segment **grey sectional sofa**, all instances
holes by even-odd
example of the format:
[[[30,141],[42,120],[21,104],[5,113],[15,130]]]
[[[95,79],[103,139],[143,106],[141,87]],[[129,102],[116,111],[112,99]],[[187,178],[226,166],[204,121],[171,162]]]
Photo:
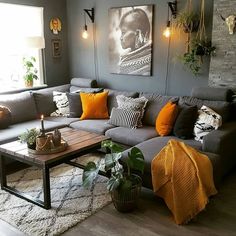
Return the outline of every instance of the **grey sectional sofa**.
[[[149,100],[144,115],[142,128],[133,129],[122,127],[116,127],[107,123],[108,120],[79,120],[79,117],[72,118],[62,117],[50,117],[50,113],[54,112],[56,109],[53,99],[52,91],[71,92],[96,87],[96,81],[88,79],[83,79],[73,78],[70,84],[33,91],[27,91],[22,93],[14,94],[10,96],[0,95],[0,105],[5,105],[11,110],[12,116],[12,125],[5,129],[0,130],[0,144],[17,139],[18,136],[27,129],[40,126],[40,115],[44,113],[45,119],[45,128],[49,131],[58,128],[69,126],[73,128],[99,133],[110,137],[113,141],[121,144],[127,149],[124,153],[124,157],[131,146],[136,146],[141,149],[144,155],[146,164],[143,179],[143,185],[152,189],[151,174],[151,162],[153,158],[166,144],[171,138],[176,139],[180,139],[172,135],[164,137],[159,137],[155,128],[155,123],[156,117],[161,109],[173,96],[165,96],[155,93],[144,93],[119,91],[108,89],[109,93],[108,98],[108,109],[110,114],[112,107],[117,107],[116,96],[120,94],[134,98],[144,96]],[[181,140],[195,148],[207,154],[212,162],[214,170],[214,177],[216,182],[229,172],[236,163],[235,153],[236,149],[235,141],[236,139],[236,123],[233,118],[235,116],[232,112],[232,92],[227,89],[205,88],[198,88],[193,89],[191,97],[179,97],[179,103],[186,101],[191,104],[195,104],[200,108],[202,104],[207,105],[221,114],[224,119],[224,123],[222,127],[206,135],[202,143],[193,139]]]

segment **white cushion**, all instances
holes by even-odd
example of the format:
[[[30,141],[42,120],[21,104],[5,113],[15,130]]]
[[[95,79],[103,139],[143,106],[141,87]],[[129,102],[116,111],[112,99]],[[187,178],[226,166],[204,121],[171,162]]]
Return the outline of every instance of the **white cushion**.
[[[219,128],[222,124],[222,118],[220,115],[210,108],[204,105],[203,105],[199,111],[198,112],[198,118],[194,126],[194,130],[195,140],[203,142],[203,137],[213,130],[215,130]]]
[[[51,116],[69,116],[69,104],[68,99],[66,93],[55,91],[53,91],[53,100],[56,104],[56,106],[58,109],[54,112],[49,115]]]

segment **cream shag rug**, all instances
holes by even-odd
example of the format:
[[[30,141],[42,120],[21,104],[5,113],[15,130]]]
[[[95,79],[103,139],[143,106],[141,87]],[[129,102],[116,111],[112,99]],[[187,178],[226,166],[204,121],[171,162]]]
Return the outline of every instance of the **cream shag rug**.
[[[82,187],[82,171],[84,170],[64,164],[53,168],[50,171],[51,196],[52,206],[51,210],[46,210],[6,192],[7,191],[0,190],[0,218],[17,228],[27,235],[34,236],[58,235],[62,233],[94,213],[106,205],[111,201],[110,196],[106,188],[106,183],[107,179],[105,177],[99,176],[95,184],[91,189],[87,190]],[[23,192],[29,194],[42,200],[43,195],[42,191],[42,187],[41,171],[35,168],[31,167],[8,176],[8,181],[9,185],[14,187]]]

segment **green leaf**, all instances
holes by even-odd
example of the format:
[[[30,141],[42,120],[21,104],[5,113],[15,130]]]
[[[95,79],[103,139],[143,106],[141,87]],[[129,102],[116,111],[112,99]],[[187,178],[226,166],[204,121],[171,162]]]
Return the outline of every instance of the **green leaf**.
[[[107,171],[111,169],[115,166],[117,165],[118,161],[122,156],[122,153],[113,153],[111,154],[106,154],[105,157],[105,171]]]
[[[109,140],[105,140],[107,141],[103,141],[101,145],[102,148],[108,148],[111,152],[115,153],[122,152],[123,150],[123,149],[120,145],[116,144]]]
[[[94,162],[90,162],[85,166],[82,178],[83,182],[83,186],[86,188],[87,188],[91,187],[94,181],[97,177],[99,170],[100,166],[100,162],[97,167],[96,164]]]
[[[128,154],[127,164],[128,164],[131,169],[140,171],[142,174],[144,170],[144,165],[145,165],[144,161],[144,157],[142,152],[141,151],[141,150],[136,147],[133,147],[129,153]]]
[[[128,179],[125,179],[125,180],[121,182],[119,190],[122,192],[126,192],[131,190],[132,186],[132,181]]]
[[[110,191],[112,191],[118,188],[120,184],[121,180],[121,178],[118,174],[118,176],[111,176],[107,183],[107,189]]]

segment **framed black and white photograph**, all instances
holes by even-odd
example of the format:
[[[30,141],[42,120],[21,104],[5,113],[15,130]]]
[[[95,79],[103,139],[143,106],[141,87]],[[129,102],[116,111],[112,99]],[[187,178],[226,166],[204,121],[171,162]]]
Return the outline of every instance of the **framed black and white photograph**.
[[[52,39],[52,54],[53,58],[57,58],[61,57],[61,40],[59,39]]]
[[[128,7],[110,8],[109,11],[109,51],[110,71],[111,73],[137,75],[150,76],[152,71],[152,37],[153,5],[145,5],[143,6],[134,6]]]

